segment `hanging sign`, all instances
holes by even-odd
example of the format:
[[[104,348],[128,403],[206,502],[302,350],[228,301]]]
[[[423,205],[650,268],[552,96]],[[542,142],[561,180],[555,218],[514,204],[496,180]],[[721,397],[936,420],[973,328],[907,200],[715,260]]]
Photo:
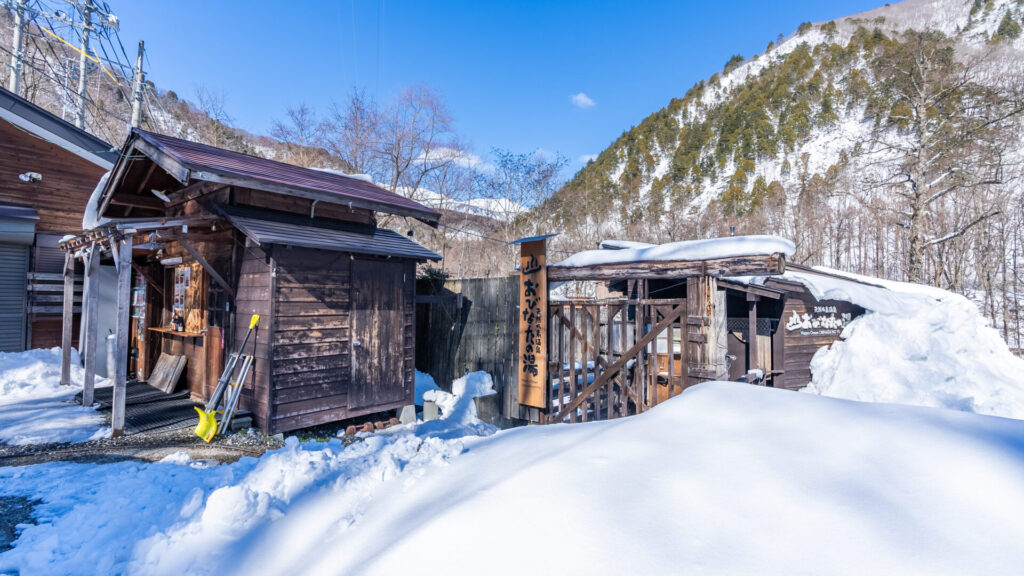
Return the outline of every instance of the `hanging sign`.
[[[547,390],[547,369],[548,293],[546,267],[546,241],[542,239],[521,243],[520,273],[521,281],[520,291],[519,324],[518,390],[519,404],[539,408],[546,408]]]
[[[808,305],[802,313],[796,310],[792,310],[789,317],[785,319],[785,328],[788,333],[798,331],[801,336],[838,336],[854,317],[854,310],[847,311],[845,306],[830,304]]]

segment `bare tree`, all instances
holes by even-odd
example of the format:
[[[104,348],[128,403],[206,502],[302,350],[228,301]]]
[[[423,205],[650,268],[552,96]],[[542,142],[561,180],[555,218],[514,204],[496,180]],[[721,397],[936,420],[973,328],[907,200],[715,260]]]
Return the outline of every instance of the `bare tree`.
[[[500,220],[499,227],[505,241],[511,241],[522,235],[529,227],[529,222],[524,216],[524,212],[538,208],[551,197],[562,184],[561,173],[569,161],[561,155],[549,157],[539,152],[529,153],[515,153],[501,149],[493,149],[492,154],[494,159],[493,170],[479,174],[481,196],[491,200]]]
[[[287,120],[276,120],[271,130],[271,135],[286,144],[286,161],[303,167],[330,167],[345,168],[336,166],[326,166],[325,162],[329,162],[323,149],[325,125],[316,117],[316,113],[305,104],[287,110]]]
[[[440,96],[425,86],[414,86],[403,90],[395,104],[385,109],[380,116],[377,133],[375,154],[382,164],[381,169],[383,180],[392,192],[414,197],[429,174],[456,160],[461,154],[451,152],[461,150],[454,137],[452,117]]]
[[[328,119],[323,128],[325,144],[329,152],[343,159],[354,173],[377,175],[382,165],[377,152],[379,145],[381,122],[381,112],[375,102],[367,98],[363,90],[353,89],[344,107],[333,104]]]
[[[879,125],[870,144],[885,175],[881,183],[899,203],[894,207],[903,220],[908,239],[906,271],[910,281],[926,282],[925,265],[926,251],[956,238],[998,213],[998,209],[953,213],[949,212],[975,205],[959,198],[1001,183],[1004,164],[1001,134],[1011,126],[1011,119],[1024,111],[1020,95],[980,81],[979,76],[984,57],[964,63],[956,58],[952,41],[940,33],[908,31],[901,41],[888,44],[872,62],[876,77],[878,102],[893,103],[886,109],[875,109]]]

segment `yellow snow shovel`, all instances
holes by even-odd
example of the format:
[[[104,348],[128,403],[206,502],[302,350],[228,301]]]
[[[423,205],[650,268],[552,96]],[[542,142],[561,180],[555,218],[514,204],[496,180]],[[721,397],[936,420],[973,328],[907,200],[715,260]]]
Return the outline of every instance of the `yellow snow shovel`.
[[[254,313],[251,318],[249,327],[237,352],[231,354],[219,379],[213,394],[205,405],[205,409],[195,408],[199,416],[199,421],[194,433],[208,443],[218,433],[218,423],[216,419],[217,408],[224,393],[229,383],[234,387],[243,385],[248,369],[251,364],[251,359],[242,362],[242,372],[237,380],[231,382],[237,364],[252,332],[258,324],[260,316]]]

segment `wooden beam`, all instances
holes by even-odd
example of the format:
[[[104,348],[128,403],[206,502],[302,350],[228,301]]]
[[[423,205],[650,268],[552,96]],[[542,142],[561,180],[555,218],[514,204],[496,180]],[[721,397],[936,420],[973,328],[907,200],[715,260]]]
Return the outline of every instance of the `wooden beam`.
[[[71,356],[70,352],[72,341],[74,302],[75,297],[74,290],[74,271],[75,261],[71,252],[65,254],[65,261],[63,273],[64,290],[63,297],[62,324],[61,357],[61,373],[60,382],[62,386],[70,386]]]
[[[234,300],[234,290],[227,282],[202,256],[192,243],[184,239],[179,239],[178,242],[206,271],[225,291],[230,300]]]
[[[154,172],[157,165],[155,162],[151,162],[149,167],[140,182],[136,190],[136,194],[141,194],[146,191],[147,185],[148,182]]]
[[[114,195],[109,204],[115,205],[147,209],[162,210],[164,206],[163,202],[154,196],[131,195],[122,193]]]
[[[726,288],[746,293],[749,299],[752,295],[774,299],[782,299],[783,292],[758,285],[742,283],[723,279],[718,279],[718,284],[720,288]]]
[[[561,420],[567,412],[575,410],[587,397],[613,377],[619,371],[635,356],[669,326],[683,315],[686,310],[686,304],[681,304],[677,306],[629,349],[610,367],[603,372],[588,385],[574,398],[553,416],[553,421],[557,422]]]
[[[703,276],[716,276],[781,275],[785,270],[785,256],[779,253],[770,255],[748,256],[714,259],[710,260],[633,262],[606,264],[584,267],[568,267],[548,266],[548,279],[552,282],[583,280],[603,281],[630,278],[659,279],[676,279]]]
[[[82,406],[91,406],[94,398],[95,364],[99,295],[99,279],[98,268],[100,257],[100,247],[96,245],[90,248],[86,258],[85,283],[85,301],[83,307],[82,319],[84,340],[83,350],[85,367],[82,402]]]
[[[190,170],[174,157],[166,153],[147,141],[141,138],[136,138],[133,146],[140,152],[158,165],[166,172],[182,184],[187,184],[190,177]]]
[[[166,207],[171,207],[176,206],[226,187],[226,185],[219,182],[199,181],[179,190],[166,194],[170,201],[166,203]]]
[[[112,432],[112,437],[120,437],[124,435],[128,349],[130,326],[132,253],[133,236],[125,235],[120,239],[117,253],[119,261],[117,291],[117,311],[115,345],[115,371],[113,385],[112,416],[111,420]]]
[[[151,286],[162,296],[164,296],[164,290],[162,285],[155,278],[151,276],[147,270],[133,261],[132,261],[131,265],[133,269],[139,273],[147,282]]]
[[[218,221],[221,217],[214,215],[193,215],[193,216],[162,218],[115,219],[112,223],[119,230],[128,230],[130,229],[143,230],[179,227],[180,226],[194,226],[209,225]]]

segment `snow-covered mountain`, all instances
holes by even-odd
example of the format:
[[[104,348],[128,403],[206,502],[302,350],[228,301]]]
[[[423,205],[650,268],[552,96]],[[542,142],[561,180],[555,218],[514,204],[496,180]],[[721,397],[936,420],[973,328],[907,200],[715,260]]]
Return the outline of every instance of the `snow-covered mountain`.
[[[615,232],[630,220],[629,208],[661,201],[669,208],[699,209],[718,199],[730,188],[730,177],[740,170],[746,173],[746,191],[751,192],[758,177],[781,184],[787,191],[808,175],[825,174],[829,168],[850,162],[857,144],[868,141],[874,124],[864,100],[849,92],[872,82],[868,52],[881,35],[895,39],[905,30],[934,30],[954,39],[962,58],[988,51],[997,53],[990,59],[990,74],[1021,70],[1024,42],[1019,26],[1024,22],[1024,4],[1015,0],[908,0],[833,21],[803,24],[794,34],[777,43],[771,41],[764,53],[742,60],[734,57],[721,73],[695,85],[688,93],[624,133],[575,176],[559,195],[566,201],[554,205],[565,210],[562,216],[571,219],[576,196],[599,189],[613,201],[597,204],[591,216],[609,217],[608,232]],[[764,115],[764,129],[774,145],[756,149],[746,166],[735,157],[742,135],[728,132],[737,122],[729,113],[748,112]],[[790,102],[776,102],[773,94],[755,94],[759,89],[776,86],[758,84],[758,80],[776,80],[778,75],[788,75],[789,96],[807,90],[808,101],[797,105],[821,105],[829,99],[830,114],[808,109],[792,137],[785,121],[795,115]],[[998,36],[1006,18],[1018,26],[1012,36]],[[697,178],[686,170],[695,166],[702,170]],[[763,141],[765,133],[755,133],[753,140]]]
[[[972,296],[998,325],[1021,325],[1016,255],[1024,252],[1019,232],[1024,222],[1019,195],[1024,174],[1024,89],[1024,4],[1015,0],[910,0],[832,21],[802,24],[792,35],[769,43],[763,54],[729,59],[722,72],[702,81],[624,133],[577,174],[544,206],[545,227],[559,232],[563,249],[588,249],[607,236],[657,243],[730,234],[778,234],[797,242],[796,262],[844,269],[897,280],[909,279],[934,284]],[[985,122],[999,116],[998,131]]]

